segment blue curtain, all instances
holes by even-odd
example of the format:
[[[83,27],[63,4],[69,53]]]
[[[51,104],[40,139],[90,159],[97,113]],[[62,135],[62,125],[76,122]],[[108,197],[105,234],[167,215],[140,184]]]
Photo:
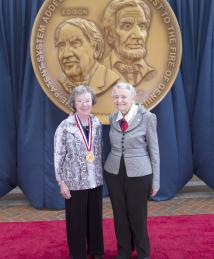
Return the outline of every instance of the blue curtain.
[[[206,184],[212,188],[214,188],[214,84],[213,75],[214,69],[213,65],[214,57],[214,43],[213,39],[214,25],[214,1],[210,0],[172,0],[170,3],[175,12],[181,28],[183,45],[183,55],[181,67],[182,87],[184,89],[188,114],[188,118],[190,127],[190,132],[192,143],[193,173],[203,180]]]
[[[64,202],[59,193],[54,174],[53,161],[53,137],[56,127],[67,115],[54,106],[44,94],[34,75],[30,59],[30,35],[34,20],[43,0],[0,0],[0,143],[0,197],[4,195],[17,186],[21,188],[33,206],[37,208],[45,208],[58,209],[64,207]],[[213,40],[214,0],[170,0],[169,2],[175,13],[181,28],[183,45],[183,57],[180,71],[172,89],[161,103],[153,110],[157,115],[161,162],[161,188],[156,200],[164,200],[173,197],[186,183],[195,174],[211,187],[214,188],[214,127],[213,103],[214,99],[213,82]],[[105,158],[109,150],[108,126],[104,126]],[[104,185],[104,195],[107,195],[107,189]]]

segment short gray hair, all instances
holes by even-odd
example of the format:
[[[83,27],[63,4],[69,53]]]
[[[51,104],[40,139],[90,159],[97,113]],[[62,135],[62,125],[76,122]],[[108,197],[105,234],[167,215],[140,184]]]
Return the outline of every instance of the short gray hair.
[[[142,0],[112,0],[109,4],[105,10],[103,21],[103,28],[107,39],[110,46],[114,46],[114,40],[115,42],[114,36],[108,36],[114,34],[115,28],[115,21],[116,13],[123,8],[131,6],[140,6],[140,8],[144,11],[146,19],[147,19],[147,31],[149,27],[151,20],[151,14],[150,7]]]
[[[96,96],[92,89],[88,86],[82,85],[78,85],[80,86],[77,86],[72,90],[69,101],[70,108],[74,109],[75,110],[76,110],[75,106],[75,102],[76,98],[82,94],[87,93],[89,93],[91,96],[92,100],[92,104],[93,106],[96,102]]]
[[[93,46],[95,50],[94,57],[96,60],[100,60],[102,58],[104,50],[104,41],[102,36],[99,30],[95,24],[94,22],[84,19],[78,17],[74,17],[76,18],[73,18],[66,20],[60,24],[58,26],[55,33],[55,42],[56,48],[58,45],[60,32],[63,27],[67,24],[75,26],[81,30],[85,36],[89,41],[91,45],[92,46]]]
[[[125,82],[118,82],[117,84],[113,86],[112,91],[112,96],[114,96],[114,91],[117,89],[124,89],[128,90],[131,96],[134,97],[136,96],[136,91],[134,87],[130,84]]]

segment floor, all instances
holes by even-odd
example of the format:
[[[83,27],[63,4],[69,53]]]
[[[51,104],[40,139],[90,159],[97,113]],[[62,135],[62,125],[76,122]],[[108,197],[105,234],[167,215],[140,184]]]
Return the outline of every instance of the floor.
[[[158,202],[150,201],[148,211],[150,216],[175,215],[181,215],[204,214],[214,214],[214,190],[209,188],[202,182],[197,179],[195,181],[194,179],[186,185],[181,192],[178,193],[173,199],[165,201]],[[0,199],[0,222],[27,221],[59,220],[64,218],[64,210],[51,210],[43,209],[41,210],[33,208],[29,203],[26,198],[20,190],[21,189],[16,188],[11,192]],[[103,214],[104,218],[112,217],[112,211],[111,204],[108,198],[103,198]]]

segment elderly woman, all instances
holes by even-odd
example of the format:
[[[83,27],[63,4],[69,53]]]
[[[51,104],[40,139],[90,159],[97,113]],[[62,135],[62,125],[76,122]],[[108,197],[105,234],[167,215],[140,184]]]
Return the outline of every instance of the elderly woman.
[[[65,199],[66,226],[67,234],[67,239],[70,252],[71,258],[76,259],[87,259],[87,252],[92,258],[97,259],[102,258],[103,252],[102,213],[102,188],[103,182],[101,157],[102,149],[102,129],[99,120],[91,114],[92,107],[95,103],[95,95],[89,87],[80,85],[74,89],[71,95],[70,102],[71,107],[75,110],[74,114],[69,115],[67,119],[63,120],[58,127],[55,134],[54,143],[54,153],[55,173],[61,194]]]
[[[111,150],[104,165],[105,172],[105,176],[113,209],[115,225],[115,229],[118,247],[118,254],[117,259],[130,259],[134,244],[138,255],[138,259],[149,258],[150,250],[149,239],[147,229],[147,197],[156,195],[159,189],[159,152],[158,139],[156,129],[156,116],[150,112],[146,110],[143,106],[135,104],[135,100],[136,92],[132,85],[125,83],[118,83],[113,88],[113,100],[117,112],[110,115],[110,122],[111,126],[109,135],[110,135]]]

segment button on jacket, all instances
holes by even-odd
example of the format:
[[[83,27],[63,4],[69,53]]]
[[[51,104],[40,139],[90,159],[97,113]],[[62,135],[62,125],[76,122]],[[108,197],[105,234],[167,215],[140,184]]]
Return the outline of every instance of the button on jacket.
[[[138,109],[136,114],[130,123],[127,130],[123,133],[120,127],[119,121],[117,121],[118,111],[110,115],[110,122],[111,126],[109,136],[110,136],[111,150],[109,154],[105,163],[104,169],[109,173],[117,175],[119,172],[119,167],[122,154],[124,157],[127,175],[129,177],[138,177],[153,174],[153,183],[152,188],[156,190],[160,188],[160,171],[159,152],[158,139],[156,130],[157,122],[155,114],[152,113],[146,110],[143,106],[139,105]]]

